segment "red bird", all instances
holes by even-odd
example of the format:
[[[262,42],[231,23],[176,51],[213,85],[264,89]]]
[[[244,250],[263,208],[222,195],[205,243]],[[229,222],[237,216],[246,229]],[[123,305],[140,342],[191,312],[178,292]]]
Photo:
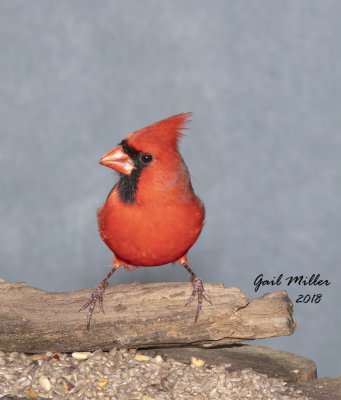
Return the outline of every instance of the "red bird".
[[[113,268],[108,274],[96,287],[90,299],[79,311],[89,308],[87,323],[88,331],[97,300],[103,312],[103,295],[109,278],[120,267],[131,269],[137,266],[151,267],[176,262],[184,266],[191,276],[193,291],[186,304],[191,303],[197,293],[198,303],[195,319],[196,323],[202,304],[202,298],[211,303],[200,279],[190,268],[187,261],[187,253],[196,241],[202,230],[205,214],[204,205],[194,192],[187,167],[178,149],[178,142],[182,135],[181,130],[185,128],[192,113],[183,113],[165,119],[130,134],[114,149],[102,157],[98,162],[119,172],[120,178],[109,194],[104,204],[97,213],[99,232],[103,240],[114,254]]]

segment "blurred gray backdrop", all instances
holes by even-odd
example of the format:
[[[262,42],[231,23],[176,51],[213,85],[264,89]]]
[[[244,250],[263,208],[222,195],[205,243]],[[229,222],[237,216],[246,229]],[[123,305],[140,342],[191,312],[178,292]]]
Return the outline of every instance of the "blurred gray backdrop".
[[[194,188],[206,204],[207,218],[202,235],[189,254],[192,267],[204,281],[239,287],[251,297],[285,288],[294,303],[297,330],[293,336],[259,341],[259,344],[300,354],[317,362],[319,376],[341,375],[341,349],[339,345],[341,288],[340,250],[341,162],[341,2],[312,0],[159,1],[155,0],[95,1],[33,1],[1,0],[0,5],[0,192],[0,237],[1,277],[8,281],[22,281],[48,291],[66,291],[95,286],[107,272],[113,256],[97,233],[96,208],[104,201],[116,178],[112,171],[97,164],[98,159],[132,131],[179,112],[193,112],[191,127],[180,147],[191,172]],[[132,272],[120,270],[110,282],[186,281],[190,278],[181,266],[170,265],[159,268],[141,268]],[[292,286],[264,287],[255,294],[253,282],[261,272],[267,280],[279,276],[319,274],[332,283],[327,287]],[[324,295],[318,304],[296,304],[300,293]]]

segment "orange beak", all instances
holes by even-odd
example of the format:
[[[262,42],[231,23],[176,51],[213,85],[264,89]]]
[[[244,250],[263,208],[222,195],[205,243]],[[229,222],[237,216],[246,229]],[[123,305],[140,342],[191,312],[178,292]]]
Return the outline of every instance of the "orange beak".
[[[124,174],[129,175],[134,168],[133,162],[132,161],[127,154],[123,151],[121,145],[106,154],[99,160],[99,164],[106,166]]]

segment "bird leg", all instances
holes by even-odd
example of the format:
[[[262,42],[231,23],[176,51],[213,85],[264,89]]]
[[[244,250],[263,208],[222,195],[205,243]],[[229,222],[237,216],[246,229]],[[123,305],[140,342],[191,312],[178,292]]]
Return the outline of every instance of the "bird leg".
[[[185,305],[187,305],[192,302],[195,297],[196,293],[198,296],[198,304],[195,319],[196,323],[201,309],[202,307],[202,300],[203,298],[211,304],[213,304],[212,303],[208,295],[205,291],[202,280],[191,270],[187,262],[187,260],[180,259],[179,261],[181,265],[183,265],[185,269],[189,272],[191,276],[190,280],[192,284],[193,288],[192,294],[188,300]]]
[[[87,317],[87,330],[89,331],[90,327],[90,323],[96,304],[97,300],[99,301],[99,305],[102,312],[104,313],[103,302],[103,295],[105,290],[108,285],[107,281],[112,275],[119,267],[115,265],[112,269],[101,282],[97,285],[92,293],[90,299],[77,311],[81,311],[89,307],[89,309]]]

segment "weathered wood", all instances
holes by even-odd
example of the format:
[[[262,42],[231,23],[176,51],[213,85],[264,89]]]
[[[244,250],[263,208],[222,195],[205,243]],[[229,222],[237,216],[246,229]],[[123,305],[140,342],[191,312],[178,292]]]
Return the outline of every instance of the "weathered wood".
[[[138,352],[152,356],[159,354],[165,359],[172,358],[180,362],[189,363],[192,356],[205,360],[206,365],[215,365],[225,363],[230,364],[229,371],[238,371],[246,368],[250,368],[259,373],[265,374],[269,377],[284,379],[287,382],[294,382],[310,380],[315,380],[317,377],[317,368],[315,362],[299,355],[284,351],[276,350],[263,346],[245,345],[236,344],[214,348],[182,347],[146,349]]]
[[[229,371],[238,371],[247,368],[251,368],[256,372],[265,374],[269,377],[282,379],[288,383],[288,387],[292,386],[295,391],[301,390],[302,397],[307,396],[312,400],[341,400],[341,376],[337,377],[329,377],[317,379],[317,368],[315,362],[311,360],[293,353],[273,349],[261,346],[237,344],[213,348],[183,347],[144,349],[138,352],[152,356],[159,354],[165,359],[171,358],[184,363],[189,363],[192,356],[205,360],[205,365],[213,364],[218,365],[224,363],[230,364]]]
[[[0,349],[5,351],[42,352],[50,350],[64,352],[93,350],[98,349],[107,350],[113,347],[145,347],[186,345],[197,345],[207,347],[276,336],[291,335],[295,328],[295,321],[292,315],[292,304],[285,291],[279,291],[251,300],[238,288],[234,287],[225,288],[222,284],[205,284],[205,288],[211,299],[213,304],[205,302],[197,323],[194,323],[196,302],[183,306],[191,292],[191,285],[187,283],[162,283],[140,284],[136,282],[108,287],[105,293],[104,304],[105,314],[101,313],[98,306],[93,316],[90,331],[86,331],[86,311],[76,312],[91,295],[92,289],[60,293],[50,293],[30,287],[24,283],[0,283]]]
[[[295,390],[301,390],[303,395],[308,396],[312,400],[341,400],[341,376],[336,377],[328,377],[317,379],[313,381],[303,382],[299,382],[293,385]]]

